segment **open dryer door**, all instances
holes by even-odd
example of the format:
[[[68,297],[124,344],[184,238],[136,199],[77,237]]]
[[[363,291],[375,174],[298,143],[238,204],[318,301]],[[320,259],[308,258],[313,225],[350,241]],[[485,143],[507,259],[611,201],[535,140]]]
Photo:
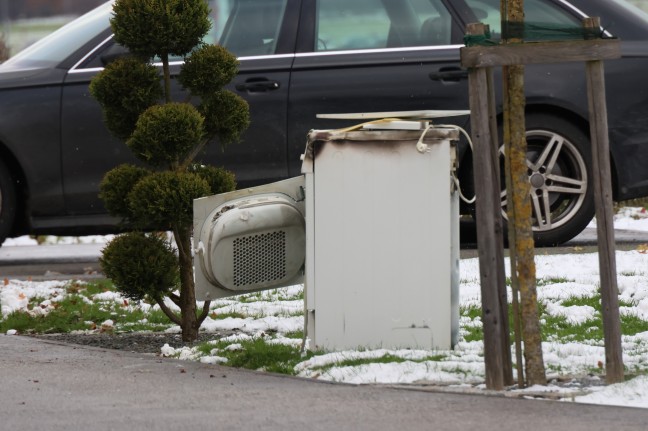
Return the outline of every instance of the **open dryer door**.
[[[304,178],[300,176],[289,180],[194,200],[194,231],[196,296],[198,300],[210,300],[228,296],[287,286],[302,283],[306,248],[305,238]]]

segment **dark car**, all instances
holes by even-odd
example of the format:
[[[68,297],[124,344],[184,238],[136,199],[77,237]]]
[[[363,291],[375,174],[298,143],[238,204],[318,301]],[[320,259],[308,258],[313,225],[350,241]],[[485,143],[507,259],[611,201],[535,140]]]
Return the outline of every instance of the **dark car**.
[[[316,114],[421,110],[460,110],[468,108],[467,72],[460,67],[459,49],[463,44],[463,30],[467,23],[481,21],[490,24],[495,39],[500,33],[500,0],[212,0],[211,5],[214,24],[206,42],[222,44],[240,58],[240,72],[230,87],[250,102],[252,124],[242,143],[222,149],[215,142],[203,156],[202,162],[226,167],[235,172],[240,188],[300,175],[300,158],[309,129],[342,127],[344,123],[316,118]],[[88,94],[89,81],[109,62],[126,52],[113,41],[109,25],[112,2],[108,2],[0,65],[0,239],[26,233],[81,234],[114,232],[118,221],[107,214],[97,193],[103,174],[120,163],[136,163],[127,147],[107,132],[98,103]],[[593,214],[588,116],[584,67],[580,62],[526,67],[527,124],[530,174],[536,174],[532,191],[536,241],[538,245],[562,243],[576,235],[587,225]],[[525,20],[535,23],[549,23],[563,38],[582,37],[578,30],[585,15],[601,16],[605,36],[622,38],[623,59],[605,62],[615,200],[648,196],[648,87],[644,81],[648,68],[648,16],[620,0],[525,0]],[[465,196],[472,194],[472,154],[465,144],[460,145],[460,177]],[[467,116],[439,121],[467,126]],[[177,57],[172,72],[177,73],[183,61]],[[463,204],[462,212],[472,213],[471,205]]]

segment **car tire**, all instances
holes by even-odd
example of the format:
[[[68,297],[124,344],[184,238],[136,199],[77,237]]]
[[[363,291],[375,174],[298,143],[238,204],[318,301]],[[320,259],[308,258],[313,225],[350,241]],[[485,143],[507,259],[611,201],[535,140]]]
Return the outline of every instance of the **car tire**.
[[[16,194],[13,180],[8,169],[4,163],[0,159],[0,246],[11,232],[14,224],[16,210]]]
[[[586,227],[593,217],[595,210],[591,180],[591,155],[589,138],[581,129],[563,118],[545,114],[536,113],[526,116],[527,151],[532,211],[535,246],[552,246],[566,242],[579,234]],[[502,193],[503,212],[505,219],[506,194]],[[500,154],[503,161],[503,148]],[[502,187],[504,183],[502,175]]]

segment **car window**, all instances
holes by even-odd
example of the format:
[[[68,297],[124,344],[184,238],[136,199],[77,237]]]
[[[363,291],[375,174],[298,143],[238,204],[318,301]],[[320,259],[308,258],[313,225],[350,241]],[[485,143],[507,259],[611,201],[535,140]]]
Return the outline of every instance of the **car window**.
[[[253,56],[275,54],[277,43],[284,16],[287,0],[211,0],[210,5],[212,12],[213,28],[205,42],[212,43],[219,43],[237,56]]]
[[[238,56],[266,55],[275,53],[278,36],[282,23],[287,0],[209,0],[211,26],[210,30],[202,41],[208,44],[221,44]],[[77,67],[81,69],[91,69],[104,67],[106,62],[127,54],[128,50],[114,41],[109,41],[99,49],[94,51]],[[169,56],[169,62],[183,62],[184,58],[180,56]],[[155,57],[153,63],[161,63],[161,58]]]
[[[452,19],[440,0],[322,0],[317,2],[316,23],[315,51],[325,51],[370,49],[430,45],[442,45],[451,43]]]
[[[59,64],[72,53],[80,48],[91,39],[99,35],[108,28],[110,13],[112,9],[112,3],[106,3],[64,26],[20,52],[2,64],[3,69],[11,69],[53,67]]]
[[[525,0],[524,5],[525,22],[528,26],[524,39],[528,41],[534,40],[582,38],[582,34],[577,31],[582,26],[581,22],[567,11],[543,0]],[[500,0],[465,0],[479,21],[490,26],[492,39],[499,39],[501,35]],[[562,32],[556,29],[565,29]]]

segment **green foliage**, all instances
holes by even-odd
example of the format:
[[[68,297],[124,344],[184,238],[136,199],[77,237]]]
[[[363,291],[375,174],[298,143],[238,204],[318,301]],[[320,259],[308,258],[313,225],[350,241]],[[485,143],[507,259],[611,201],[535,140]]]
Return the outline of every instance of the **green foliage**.
[[[199,145],[203,139],[203,118],[193,105],[185,103],[169,103],[164,105],[157,105],[149,108],[138,118],[135,130],[127,142],[128,146],[139,159],[155,167],[176,165],[187,156],[190,151]]]
[[[176,286],[179,280],[178,259],[175,253],[166,240],[154,235],[149,235],[137,232],[130,232],[117,237],[104,248],[100,263],[103,271],[113,282],[116,287],[127,297],[136,300],[144,299],[147,295],[154,299],[159,299],[171,292]]]
[[[205,118],[205,128],[208,136],[218,136],[222,145],[226,145],[240,141],[241,134],[249,125],[249,106],[247,102],[239,96],[227,90],[222,90],[208,97],[204,97],[202,102],[198,108]]]
[[[483,327],[481,323],[482,313],[481,307],[477,306],[461,306],[460,309],[460,316],[464,317],[468,317],[471,321],[475,322],[479,322],[479,324],[473,324],[464,326],[464,330],[463,335],[464,340],[468,342],[475,341],[479,341],[483,340]]]
[[[108,172],[104,177],[100,185],[100,196],[109,212],[113,215],[129,220],[133,220],[133,215],[128,204],[128,200],[124,198],[134,187],[140,180],[150,174],[151,172],[143,168],[131,165],[121,165]]]
[[[140,114],[153,105],[163,96],[163,90],[157,68],[132,57],[122,57],[111,63],[90,82],[90,93],[102,106],[107,127],[119,139],[127,139],[135,129],[136,122]]]
[[[126,47],[133,53],[146,59],[150,59],[156,56],[163,58],[168,55],[175,55],[184,56],[200,43],[209,30],[211,25],[208,16],[209,10],[204,0],[116,0],[111,25],[116,41]]]
[[[648,321],[644,320],[640,317],[634,314],[625,314],[621,316],[621,329],[623,334],[628,336],[634,335],[648,331]]]
[[[562,277],[546,277],[541,279],[537,279],[536,284],[537,287],[545,286],[553,284],[559,284],[563,283],[574,282],[574,280],[572,280]]]
[[[186,88],[190,90],[192,94],[203,97],[208,97],[218,92],[235,77],[238,71],[238,61],[235,56],[221,46],[215,45],[204,45],[190,54],[187,58],[179,76],[178,81]]]
[[[23,312],[16,312],[12,313],[0,322],[0,333],[3,333],[10,329],[14,329],[23,334],[30,333],[63,333],[78,330],[85,330],[90,329],[88,322],[102,322],[108,319],[112,318],[111,312],[103,307],[99,304],[88,303],[78,296],[67,297],[58,303],[56,308],[46,315],[33,315]]]
[[[228,312],[218,313],[212,314],[212,318],[216,320],[233,319],[244,319],[248,317],[247,315],[239,312],[233,312]]]
[[[209,186],[211,194],[218,194],[236,190],[236,183],[234,174],[232,172],[225,169],[211,166],[199,165],[195,164],[189,167],[189,171],[194,173],[205,180]]]
[[[143,224],[152,225],[161,229],[166,229],[174,227],[190,227],[193,222],[193,200],[208,195],[210,191],[209,184],[197,174],[185,172],[162,171],[153,173],[139,181],[128,195],[129,204],[135,220]]]
[[[136,309],[120,316],[115,322],[115,329],[120,332],[160,331],[163,331],[173,325],[168,316],[164,314],[161,310],[157,309],[150,310],[145,313],[140,309]]]
[[[189,165],[211,139],[218,137],[223,144],[238,141],[242,132],[249,125],[249,107],[243,99],[222,89],[237,73],[238,60],[221,47],[203,45],[202,40],[210,28],[206,0],[115,0],[111,25],[116,41],[128,49],[133,57],[115,61],[91,83],[91,92],[103,107],[107,125],[114,134],[123,139],[139,160],[163,172],[150,172],[131,167],[121,167],[109,173],[102,183],[101,194],[110,212],[125,218],[137,228],[172,229],[178,245],[178,258],[165,244],[145,235],[136,233],[113,242],[104,251],[103,265],[107,275],[114,279],[116,286],[130,297],[139,298],[148,295],[158,299],[180,280],[178,302],[181,306],[182,335],[185,341],[196,339],[199,325],[194,299],[193,268],[191,261],[191,236],[193,199],[235,189],[234,175],[218,168],[191,169]],[[188,103],[174,103],[169,66],[169,55],[187,56],[192,51],[181,71],[180,81],[192,95],[200,97],[201,103],[198,108]],[[149,64],[157,56],[162,62],[162,78],[156,67]],[[173,321],[179,321],[166,309]],[[163,95],[165,103],[157,104]]]
[[[0,320],[0,333],[4,333],[10,329],[14,329],[23,334],[67,333],[74,331],[95,331],[100,328],[101,323],[109,319],[114,322],[115,330],[122,332],[147,331],[161,331],[167,329],[171,324],[169,319],[160,309],[147,309],[146,311],[129,301],[117,301],[110,297],[105,300],[98,300],[93,297],[98,294],[115,290],[114,286],[107,279],[96,282],[72,282],[65,287],[65,298],[54,301],[50,298],[42,298],[34,297],[29,300],[28,312],[17,311]],[[32,312],[46,299],[54,305],[47,308],[49,312],[37,313]]]
[[[307,357],[303,357],[299,349],[295,347],[279,344],[268,344],[262,339],[255,339],[240,342],[242,348],[238,350],[220,350],[216,355],[229,358],[227,364],[229,366],[293,375],[295,374],[294,367],[299,363],[313,355],[311,352]],[[214,345],[210,343],[199,346],[199,350],[204,353],[209,354],[214,349]],[[216,344],[216,348],[224,348],[230,343],[221,343]]]
[[[563,307],[580,306],[588,306],[600,311],[601,304],[600,299],[600,295],[595,295],[593,296],[572,296],[562,300],[561,304]]]
[[[323,372],[335,367],[355,367],[372,364],[385,364],[411,362],[415,363],[434,362],[441,362],[447,359],[447,355],[440,354],[438,355],[430,355],[421,359],[404,358],[391,354],[384,354],[383,356],[367,358],[349,359],[345,359],[338,362],[332,363],[322,366],[318,366],[312,367],[312,370],[319,370]]]

